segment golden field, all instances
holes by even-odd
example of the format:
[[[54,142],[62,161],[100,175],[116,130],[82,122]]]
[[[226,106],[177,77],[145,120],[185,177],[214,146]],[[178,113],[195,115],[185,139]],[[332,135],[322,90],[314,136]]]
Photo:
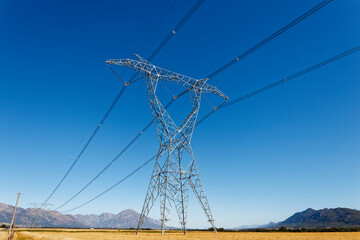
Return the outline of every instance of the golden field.
[[[99,240],[97,239],[106,240],[130,240],[134,239],[141,240],[203,240],[207,239],[213,240],[360,240],[360,232],[348,232],[310,233],[277,233],[261,232],[257,233],[253,232],[221,232],[217,234],[210,232],[205,232],[193,231],[189,232],[185,235],[178,231],[167,231],[162,238],[159,231],[143,231],[138,234],[140,235],[135,235],[135,231],[115,230],[96,230],[92,231],[88,230],[61,230],[58,229],[54,230],[43,230],[34,232],[23,230],[16,232],[14,240]],[[0,232],[0,240],[6,240],[7,232]]]

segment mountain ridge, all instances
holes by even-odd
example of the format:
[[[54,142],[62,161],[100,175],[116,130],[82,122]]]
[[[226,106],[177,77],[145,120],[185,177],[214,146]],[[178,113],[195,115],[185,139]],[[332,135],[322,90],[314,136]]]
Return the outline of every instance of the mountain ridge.
[[[304,211],[295,213],[292,216],[281,222],[277,223],[277,226],[283,226],[291,228],[318,228],[341,227],[360,227],[360,211],[355,209],[345,208],[339,208],[327,208],[316,210],[309,208]]]
[[[16,224],[29,227],[35,226],[50,227],[80,228],[87,228],[91,227],[96,228],[136,228],[140,214],[131,209],[127,209],[117,214],[109,213],[103,213],[99,215],[93,214],[86,215],[78,214],[74,215],[68,214],[62,214],[58,211],[46,210],[35,208],[25,208],[17,207],[17,217]],[[0,203],[0,223],[10,223],[14,209],[14,206]],[[147,228],[159,229],[161,226],[160,222],[147,216],[142,227]],[[39,219],[41,220],[41,225],[39,220]]]
[[[62,214],[56,211],[30,208],[25,209],[18,206],[17,215],[17,220],[16,224],[29,227],[33,226],[33,223],[38,226],[40,222],[36,220],[36,216],[41,216],[41,227],[86,228],[92,227],[95,228],[136,228],[140,214],[131,209],[127,209],[117,214],[111,213],[103,213],[98,215],[94,214],[78,214],[74,215],[68,214]],[[279,228],[283,226],[289,228],[330,228],[334,227],[339,228],[343,228],[360,227],[360,211],[355,209],[345,208],[327,208],[316,210],[309,208],[301,212],[296,213],[283,221],[276,223],[272,222],[264,225],[249,225],[241,226],[234,229],[252,229],[257,228],[261,229],[268,228]],[[15,206],[0,203],[0,223],[10,223]],[[162,224],[157,220],[147,217],[142,228],[148,228],[159,229]]]
[[[74,215],[79,221],[96,228],[133,228],[137,227],[138,219],[140,218],[140,214],[135,211],[131,209],[127,209],[117,214],[109,213],[103,213],[99,215],[93,214],[86,215],[78,214]],[[159,221],[147,217],[143,224],[143,228],[151,228],[158,229],[161,225]]]
[[[46,210],[34,208],[29,208],[25,209],[20,207],[17,208],[16,221],[17,225],[32,226],[34,222],[36,225],[41,215],[41,222],[42,226],[57,227],[68,227],[70,228],[74,226],[82,228],[87,227],[87,226],[83,224],[71,215],[69,214],[62,214],[56,211]],[[12,215],[14,210],[14,206],[5,204],[0,202],[0,222],[7,223],[11,223]]]
[[[257,224],[240,226],[235,228],[239,230],[244,229],[254,229],[279,228],[283,226],[287,228],[292,228],[296,229],[301,228],[345,228],[360,227],[360,210],[353,209],[347,208],[327,208],[316,210],[309,208],[301,212],[297,212],[288,218],[283,221],[277,222],[278,223],[272,222],[262,225]]]

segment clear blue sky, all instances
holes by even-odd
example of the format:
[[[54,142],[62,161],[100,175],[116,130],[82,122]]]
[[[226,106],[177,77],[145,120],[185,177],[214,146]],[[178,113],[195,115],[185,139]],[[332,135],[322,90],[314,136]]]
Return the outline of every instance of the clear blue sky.
[[[76,147],[81,148],[120,87],[118,80],[103,62],[108,59],[131,57],[172,2],[163,0],[147,1],[5,1],[0,2],[0,143],[1,187],[0,202],[14,204],[17,192],[23,192],[19,205],[26,208],[30,202],[43,202],[74,159],[71,155]],[[360,59],[357,53],[308,74],[300,78],[216,113],[195,130],[192,145],[217,226],[234,227],[240,225],[282,220],[294,213],[310,207],[315,209],[339,207],[360,208],[360,160],[360,113],[359,109],[360,97]],[[152,62],[157,65],[197,78],[202,78],[320,2],[307,0],[289,1],[284,0],[224,1],[207,0]],[[211,82],[233,99],[272,82],[292,74],[360,44],[360,1],[347,0],[334,2],[290,31],[214,78]],[[151,118],[143,81],[127,90],[88,149],[50,202],[57,206],[65,201],[104,167]],[[116,213],[128,208],[141,211],[153,164],[151,163],[121,185],[91,204],[72,213]],[[153,155],[159,146],[153,126],[108,172],[63,210],[76,206],[110,186]],[[194,0],[176,1],[172,10],[139,53],[146,58],[193,4]],[[208,227],[206,218],[192,193],[190,193],[189,227]],[[155,205],[149,216],[159,219],[159,207]],[[173,209],[169,225],[177,226],[177,216]],[[204,115],[211,108],[204,102],[200,115]]]

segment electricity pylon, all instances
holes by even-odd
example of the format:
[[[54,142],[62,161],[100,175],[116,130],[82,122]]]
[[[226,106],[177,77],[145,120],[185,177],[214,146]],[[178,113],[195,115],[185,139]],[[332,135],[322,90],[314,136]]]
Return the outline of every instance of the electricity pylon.
[[[169,206],[173,203],[177,211],[180,223],[185,233],[186,227],[189,185],[197,198],[215,232],[217,232],[211,211],[203,186],[190,143],[198,114],[200,106],[201,98],[202,93],[213,93],[227,100],[229,98],[215,87],[206,83],[207,79],[202,79],[198,80],[155,66],[137,55],[139,60],[126,59],[110,60],[106,61],[107,64],[112,64],[129,67],[146,79],[148,99],[152,113],[160,145],[144,203],[138,224],[137,233],[138,233],[158,196],[160,195],[161,230],[163,235],[165,227],[165,223],[169,220],[170,211]],[[178,127],[156,95],[158,81],[173,82],[182,87],[185,88],[185,92],[189,92],[191,97],[191,111],[181,123]]]

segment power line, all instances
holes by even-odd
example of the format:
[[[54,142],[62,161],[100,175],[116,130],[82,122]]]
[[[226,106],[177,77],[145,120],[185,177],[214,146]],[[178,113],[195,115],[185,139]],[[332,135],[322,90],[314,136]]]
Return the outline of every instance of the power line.
[[[223,109],[241,101],[245,100],[256,95],[280,85],[298,77],[310,72],[318,68],[322,67],[326,65],[342,58],[356,52],[360,50],[360,46],[358,46],[353,48],[326,60],[310,67],[303,70],[297,73],[275,82],[265,86],[259,89],[242,96],[231,101],[211,111],[197,122],[197,126],[198,125],[213,114],[214,112],[218,110]]]
[[[157,155],[155,155],[152,157],[137,168],[134,170],[129,174],[113,185],[109,188],[104,191],[95,197],[84,203],[76,207],[66,211],[62,212],[63,213],[69,212],[79,208],[86,205],[100,197],[106,193],[114,188],[121,183],[134,174],[149,163],[156,158]]]
[[[168,14],[172,8],[175,4],[177,0],[174,0],[168,8],[165,13],[160,19],[158,22],[150,32],[145,39],[140,45],[136,52],[140,52],[140,51],[145,44],[149,39],[154,32],[162,22],[164,19]]]
[[[238,62],[269,42],[296,25],[305,19],[318,11],[334,0],[325,0],[301,15],[297,18],[263,40],[241,54],[236,58],[210,74],[207,78],[211,78],[217,75],[232,65]],[[153,121],[151,121],[134,137],[130,142],[106,167],[102,170],[87,184],[79,191],[63,204],[59,206],[56,210],[62,207],[72,200],[88,187],[114,163],[145,131],[152,125]],[[150,61],[166,44],[178,30],[179,30],[201,5],[205,0],[198,0],[195,4],[175,27],[155,50],[150,56],[147,60]],[[200,120],[197,124],[199,124],[204,120],[214,113],[215,111],[221,107],[224,107],[224,103],[208,113],[204,118]],[[185,91],[177,96],[171,99],[171,101],[166,105],[165,109],[171,106],[174,101],[185,93]],[[137,74],[135,73],[130,80],[130,83],[135,78]],[[114,73],[123,81],[110,66],[109,66]]]
[[[59,183],[55,188],[50,195],[44,202],[40,208],[42,208],[46,203],[53,195],[68,175],[90,143],[103,123],[114,107],[128,85],[128,83],[126,83],[116,74],[119,78],[124,84],[124,87],[122,88],[117,96],[106,113],[102,120],[89,139],[80,153],[74,161]],[[163,41],[150,56],[149,60],[153,59],[170,40],[172,37],[172,35],[169,39],[170,34],[174,35],[187,21],[194,13],[200,6],[205,0],[199,0],[190,10],[185,16],[176,26],[168,36]],[[167,15],[170,10],[169,8],[164,15]],[[166,17],[164,16],[157,25]],[[130,81],[136,76],[134,74],[134,76]],[[170,106],[172,103],[171,101]]]
[[[126,86],[124,85],[109,108],[92,134],[81,151],[76,158],[68,170],[55,188],[49,196],[43,203],[40,208],[42,208],[54,194],[73,168],[80,158],[84,152],[87,148],[90,143],[93,139],[98,131],[99,130],[106,119],[124,92],[126,88]]]
[[[102,169],[96,176],[79,191],[75,194],[69,199],[64,203],[55,209],[53,210],[57,210],[59,209],[71,201],[88,187],[99,177],[117,160],[119,159],[121,155],[123,155],[126,150],[135,143],[135,142],[153,123],[152,119],[133,139],[129,142],[119,154]],[[171,104],[172,104],[175,99],[174,97],[173,100],[169,102],[166,106],[167,109]]]
[[[57,210],[59,209],[71,201],[88,187],[98,178],[113,164],[134,144],[139,137],[143,135],[146,130],[153,124],[153,120],[151,120],[132,140],[127,144],[115,158],[111,161],[89,182],[80,190],[64,203],[55,209],[53,210]],[[185,94],[187,92],[188,92],[187,90],[183,92],[172,98],[172,99],[165,107],[165,109],[169,108],[174,101],[178,98]]]
[[[325,0],[300,16],[272,34],[243,53],[237,57],[227,63],[207,76],[207,78],[212,78],[231,66],[237,62],[250,54],[266,44],[280,35],[293,27],[304,20],[305,19],[318,11],[333,1],[334,0]]]
[[[153,59],[163,48],[171,39],[191,17],[201,5],[205,0],[198,0],[182,19],[177,24],[164,40],[160,44],[154,51],[147,60],[149,61]],[[153,120],[146,125],[146,127],[118,154],[103,170],[102,170],[86,185],[82,189],[63,204],[56,209],[60,208],[69,202],[83,191],[104,172],[138,139],[152,124]],[[77,158],[66,174],[50,196],[48,198],[45,202],[46,203],[61,184],[76,163],[78,159]],[[179,97],[185,93],[182,93],[177,96],[173,97],[171,101],[166,105],[166,109]],[[127,83],[121,79],[121,77],[109,66],[110,68],[120,80],[124,83],[124,87],[128,86],[129,83]],[[128,81],[131,83],[136,82],[132,80],[136,77],[135,73],[132,78]],[[117,100],[112,103],[116,104]],[[168,9],[167,13],[170,10]]]
[[[170,32],[165,38],[158,46],[150,55],[146,60],[149,61],[151,61],[163,48],[172,38],[182,27],[190,18],[202,4],[205,0],[198,0],[187,13],[178,23]],[[130,79],[130,83],[136,77],[137,73],[135,73]]]
[[[275,82],[257,90],[236,99],[217,108],[222,109],[244,100],[251,97],[263,92],[288,81],[294,79],[312,71],[338,60],[355,52],[360,50],[360,45],[356,47],[341,53],[324,61],[303,70],[299,72],[289,76],[279,81]],[[76,207],[69,210],[62,212],[65,213],[74,210],[86,205],[100,197],[118,185],[134,174],[151,161],[155,159],[156,155],[155,155],[137,168],[128,175],[116,183],[106,190],[90,200]],[[204,117],[197,122],[196,126],[197,126],[213,114],[217,110],[212,110]]]
[[[148,59],[146,60],[151,61],[171,39],[182,27],[190,18],[202,4],[205,0],[198,0],[188,12],[173,29],[167,36],[160,44],[155,50],[148,58]]]

